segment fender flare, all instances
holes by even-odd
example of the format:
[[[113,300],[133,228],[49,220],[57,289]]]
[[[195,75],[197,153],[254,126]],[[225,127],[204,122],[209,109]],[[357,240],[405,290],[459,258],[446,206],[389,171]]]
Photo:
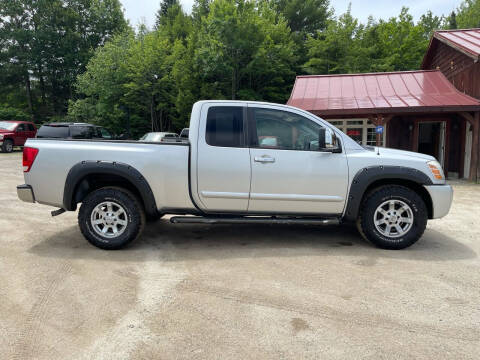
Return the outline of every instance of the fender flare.
[[[63,202],[64,209],[71,211],[76,211],[76,201],[74,197],[76,190],[86,176],[95,174],[116,175],[121,177],[128,181],[137,189],[141,196],[147,214],[152,216],[156,215],[158,211],[153,193],[146,179],[142,176],[140,172],[133,167],[125,163],[104,161],[82,161],[71,168],[68,174],[65,182]]]
[[[366,191],[370,185],[376,181],[388,179],[405,180],[413,182],[420,185],[432,185],[433,183],[429,176],[423,172],[414,168],[399,166],[372,166],[364,168],[357,172],[351,183],[347,204],[344,217],[346,221],[354,221],[357,219],[360,208],[361,202]]]

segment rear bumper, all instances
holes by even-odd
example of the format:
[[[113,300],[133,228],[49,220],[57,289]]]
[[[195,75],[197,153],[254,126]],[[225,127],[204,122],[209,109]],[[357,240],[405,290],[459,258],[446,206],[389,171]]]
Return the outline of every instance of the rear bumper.
[[[24,184],[22,185],[18,185],[17,188],[17,195],[19,199],[25,202],[34,203],[35,199],[32,187],[29,185]]]
[[[453,197],[453,188],[449,185],[427,185],[429,186],[424,186],[430,195],[432,200],[433,214],[432,218],[435,219],[443,217],[448,214],[452,203]]]

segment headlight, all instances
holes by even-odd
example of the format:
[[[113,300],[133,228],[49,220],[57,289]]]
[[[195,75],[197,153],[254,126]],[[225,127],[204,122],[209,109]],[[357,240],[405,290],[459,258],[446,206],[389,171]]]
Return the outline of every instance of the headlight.
[[[0,133],[0,140],[3,140],[4,136],[5,135],[1,135]]]
[[[441,165],[436,161],[430,161],[427,163],[429,167],[434,178],[438,180],[444,180],[444,174]]]

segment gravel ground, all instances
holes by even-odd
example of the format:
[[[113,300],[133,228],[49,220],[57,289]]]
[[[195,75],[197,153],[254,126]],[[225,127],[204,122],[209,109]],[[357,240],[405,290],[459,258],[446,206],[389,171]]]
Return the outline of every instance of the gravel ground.
[[[353,227],[333,227],[245,225],[240,226],[172,225],[165,219],[147,226],[142,238],[125,250],[109,252],[92,247],[82,237],[76,223],[76,213],[68,213],[52,219],[49,207],[21,202],[17,199],[15,185],[23,183],[21,153],[0,154],[0,351],[3,359],[247,359],[357,359],[361,358],[384,359],[479,359],[480,350],[480,227],[478,217],[480,210],[480,186],[456,181],[453,209],[445,219],[430,221],[424,237],[411,248],[401,251],[379,250],[362,241]]]

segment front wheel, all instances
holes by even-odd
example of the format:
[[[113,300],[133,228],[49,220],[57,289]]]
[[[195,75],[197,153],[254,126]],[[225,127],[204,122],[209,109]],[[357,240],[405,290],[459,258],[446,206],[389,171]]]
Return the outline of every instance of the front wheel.
[[[11,153],[13,150],[14,145],[12,140],[10,139],[5,139],[2,146],[2,151],[6,153]]]
[[[89,194],[83,202],[80,209],[78,217],[78,222],[82,233],[87,240],[92,244],[100,248],[109,250],[118,249],[123,247],[140,236],[145,223],[145,215],[143,207],[135,195],[128,191],[122,188],[109,187],[99,189]]]
[[[428,214],[426,206],[422,198],[415,192],[407,187],[396,185],[391,185],[378,188],[369,193],[362,203],[360,214],[357,221],[357,226],[361,234],[368,240],[380,248],[397,250],[411,246],[422,236],[427,224]]]

